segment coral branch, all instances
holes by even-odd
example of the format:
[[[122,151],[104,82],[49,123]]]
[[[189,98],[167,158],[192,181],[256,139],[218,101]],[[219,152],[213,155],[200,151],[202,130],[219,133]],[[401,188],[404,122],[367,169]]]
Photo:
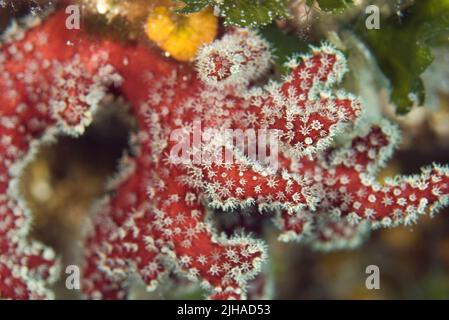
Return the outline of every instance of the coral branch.
[[[245,129],[269,129],[278,130],[286,148],[295,156],[310,155],[325,148],[336,133],[342,130],[343,125],[354,121],[360,115],[360,104],[353,96],[340,92],[334,97],[329,89],[341,80],[346,71],[346,61],[343,55],[328,45],[313,49],[312,54],[303,56],[299,59],[293,59],[287,64],[292,70],[282,83],[272,82],[262,88],[253,88],[249,91],[239,95],[238,87],[244,85],[257,78],[266,71],[270,57],[268,45],[254,33],[238,30],[205,47],[198,54],[198,71],[202,80],[210,87],[225,90],[225,86],[230,87],[238,92],[231,92],[238,97],[229,100],[232,107],[226,110],[231,113],[234,121],[233,127]],[[209,92],[199,104],[209,105],[221,97],[222,93]],[[214,105],[221,105],[216,101]]]
[[[337,247],[353,246],[359,244],[369,229],[381,227],[393,227],[401,224],[408,225],[415,223],[420,215],[425,214],[427,209],[432,213],[448,203],[448,191],[449,174],[447,168],[436,165],[422,169],[421,175],[405,176],[400,175],[388,179],[382,184],[376,181],[375,176],[392,154],[398,140],[397,128],[383,120],[379,125],[373,126],[369,132],[361,135],[356,135],[348,145],[327,154],[316,160],[301,160],[293,165],[302,175],[313,177],[324,191],[323,196],[315,211],[308,210],[295,214],[284,212],[278,214],[275,220],[283,232],[279,239],[286,241],[294,240],[314,243],[312,245],[329,249]]]
[[[203,47],[198,54],[196,67],[200,78],[206,85],[222,89],[226,86],[244,86],[248,85],[250,81],[256,80],[262,76],[269,69],[270,65],[271,56],[268,43],[261,38],[253,31],[246,29],[233,29],[221,39],[216,41],[212,44]]]
[[[312,181],[298,175],[290,174],[286,172],[277,175],[268,174],[269,171],[246,160],[231,164],[205,164],[201,166],[192,166],[183,179],[186,184],[201,189],[208,197],[211,206],[228,210],[255,205],[261,209],[272,210],[278,208],[282,208],[291,212],[314,206],[319,200],[314,193]]]

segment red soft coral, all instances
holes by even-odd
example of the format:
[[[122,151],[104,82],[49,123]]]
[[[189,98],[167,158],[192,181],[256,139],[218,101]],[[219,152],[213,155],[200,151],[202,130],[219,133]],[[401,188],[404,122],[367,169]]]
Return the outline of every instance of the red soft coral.
[[[65,15],[58,12],[36,27],[3,45],[0,57],[0,87],[4,93],[0,99],[2,119],[0,126],[3,152],[0,172],[4,189],[13,188],[20,170],[8,170],[11,165],[20,168],[35,148],[36,143],[57,133],[79,135],[89,123],[107,90],[112,88],[127,99],[140,130],[132,138],[133,154],[123,157],[119,174],[110,184],[108,195],[97,205],[85,245],[83,291],[90,298],[117,299],[126,297],[130,279],[137,273],[151,290],[173,269],[192,280],[198,280],[208,289],[211,298],[245,298],[247,281],[256,276],[267,253],[263,242],[241,235],[229,238],[218,234],[212,225],[208,208],[232,209],[250,206],[279,213],[277,219],[284,232],[280,239],[304,239],[316,245],[327,247],[358,243],[359,235],[371,227],[414,221],[417,213],[422,213],[427,205],[437,206],[446,203],[448,170],[435,166],[418,177],[398,178],[382,186],[374,182],[373,174],[391,152],[395,137],[389,125],[376,126],[366,135],[357,136],[344,148],[326,151],[334,135],[354,122],[360,114],[360,105],[355,97],[341,92],[333,93],[330,89],[344,76],[346,65],[344,56],[328,45],[312,49],[311,54],[290,61],[291,72],[280,82],[272,82],[260,87],[252,85],[270,68],[269,45],[252,31],[234,28],[221,39],[201,50],[196,60],[197,70],[188,65],[174,62],[140,44],[122,44],[104,39],[93,39],[83,32],[64,28]],[[244,134],[257,133],[256,149],[246,144],[236,146],[226,138],[227,129]],[[258,149],[272,133],[276,143],[269,147],[268,153],[253,157],[245,152]],[[18,206],[16,194],[9,193],[4,203],[12,203],[3,220],[14,219]],[[13,235],[2,239],[9,246],[24,235],[7,226],[4,230]],[[198,132],[199,128],[212,129],[208,136]],[[4,273],[12,273],[11,264],[5,264]],[[7,248],[7,261],[15,261]]]

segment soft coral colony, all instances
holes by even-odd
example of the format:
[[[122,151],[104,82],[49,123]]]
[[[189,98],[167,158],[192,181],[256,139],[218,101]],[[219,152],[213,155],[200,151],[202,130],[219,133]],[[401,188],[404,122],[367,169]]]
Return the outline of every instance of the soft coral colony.
[[[345,57],[329,45],[311,49],[310,54],[289,60],[290,73],[280,82],[270,82],[263,86],[252,85],[268,71],[271,61],[269,44],[254,32],[246,29],[229,29],[222,38],[202,48],[197,55],[194,67],[164,57],[156,50],[141,44],[127,44],[92,37],[82,31],[64,29],[65,14],[57,11],[41,21],[28,19],[12,26],[3,36],[0,55],[0,160],[1,205],[0,210],[0,297],[17,299],[52,298],[47,286],[57,276],[59,263],[51,249],[28,238],[32,217],[18,191],[21,172],[41,144],[65,134],[79,136],[91,122],[98,108],[107,108],[100,101],[111,90],[125,97],[131,107],[129,111],[138,123],[139,131],[130,138],[134,154],[123,157],[118,174],[109,185],[108,195],[96,206],[83,247],[82,288],[85,298],[104,299],[120,299],[128,297],[130,279],[139,276],[151,291],[174,271],[190,280],[201,282],[210,299],[247,298],[247,286],[262,270],[262,266],[269,257],[264,242],[242,234],[231,237],[220,234],[213,226],[213,209],[235,210],[246,206],[276,213],[274,221],[281,231],[280,240],[300,242],[327,249],[355,246],[374,228],[414,224],[423,213],[432,212],[447,204],[449,169],[434,164],[415,176],[397,176],[379,185],[375,176],[392,154],[399,136],[396,127],[384,121],[369,126],[355,125],[363,109],[355,96],[332,89],[346,73]],[[177,142],[170,139],[173,130],[182,129],[190,139],[196,120],[206,127],[219,129],[275,129],[279,140],[279,169],[275,171],[236,152],[234,163],[174,163],[169,154]],[[351,137],[343,147],[331,147],[333,137],[344,130]]]

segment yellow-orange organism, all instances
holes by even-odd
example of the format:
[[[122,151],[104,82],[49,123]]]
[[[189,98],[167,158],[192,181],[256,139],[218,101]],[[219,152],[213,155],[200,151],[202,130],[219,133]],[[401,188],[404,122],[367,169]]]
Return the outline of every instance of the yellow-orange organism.
[[[176,14],[168,8],[163,6],[159,6],[152,11],[147,20],[146,27],[146,33],[150,39],[156,43],[161,48],[174,58],[180,61],[188,61],[192,59],[201,45],[212,42],[215,38],[217,33],[218,23],[217,19],[213,14],[211,10],[204,10],[200,12],[187,15]]]

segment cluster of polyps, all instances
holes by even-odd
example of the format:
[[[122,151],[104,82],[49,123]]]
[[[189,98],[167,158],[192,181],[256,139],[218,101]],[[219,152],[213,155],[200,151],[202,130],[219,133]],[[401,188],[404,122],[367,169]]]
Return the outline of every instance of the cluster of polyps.
[[[374,227],[414,223],[429,205],[433,210],[447,202],[449,171],[436,165],[417,176],[396,178],[380,185],[374,179],[377,170],[392,153],[398,135],[392,126],[383,122],[355,135],[346,146],[333,150],[325,150],[337,132],[350,128],[360,113],[360,105],[354,97],[340,92],[334,94],[330,88],[343,77],[346,63],[343,55],[328,45],[312,49],[311,54],[290,61],[291,73],[280,82],[272,82],[262,87],[250,86],[268,68],[270,58],[268,44],[251,31],[235,30],[199,53],[196,70],[185,64],[177,63],[142,45],[116,43],[112,41],[90,37],[82,31],[64,29],[65,16],[60,11],[27,31],[13,27],[4,38],[0,54],[0,137],[0,184],[2,191],[0,214],[0,292],[2,297],[19,298],[45,297],[41,278],[50,275],[54,260],[49,250],[25,241],[31,216],[22,214],[27,210],[17,191],[17,182],[24,164],[30,160],[39,143],[60,134],[80,135],[91,120],[105,93],[111,87],[127,99],[139,127],[139,132],[131,137],[132,155],[123,156],[119,172],[108,186],[109,193],[95,208],[84,246],[82,289],[86,297],[109,299],[125,298],[132,280],[138,275],[150,290],[169,279],[174,272],[204,285],[211,298],[245,298],[247,283],[259,273],[267,254],[263,241],[240,235],[229,238],[218,234],[213,225],[213,208],[229,210],[250,206],[277,213],[276,221],[282,230],[281,240],[295,239],[323,247],[341,247],[357,243],[362,233]],[[176,164],[170,161],[170,152],[174,145],[169,136],[173,130],[183,129],[193,135],[192,126],[198,120],[206,127],[219,129],[265,129],[278,131],[280,169],[275,173],[263,165],[236,152],[233,164],[202,163]]]

